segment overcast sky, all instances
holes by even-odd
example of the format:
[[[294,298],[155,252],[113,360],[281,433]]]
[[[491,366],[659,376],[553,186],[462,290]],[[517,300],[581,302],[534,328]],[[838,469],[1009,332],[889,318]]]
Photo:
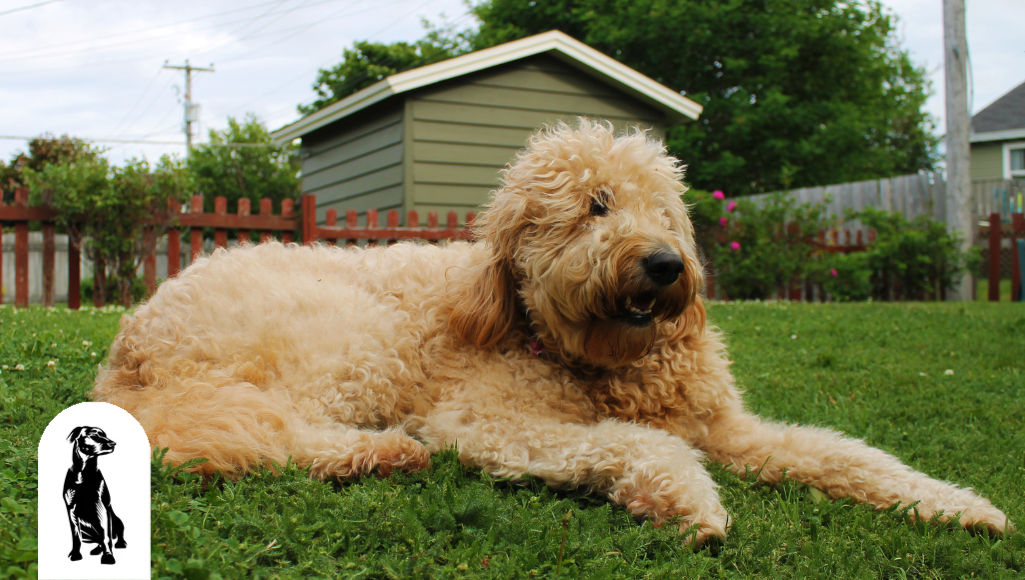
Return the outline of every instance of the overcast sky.
[[[32,137],[46,132],[89,138],[181,143],[183,72],[162,68],[163,64],[182,65],[187,57],[193,66],[213,67],[215,72],[194,73],[193,100],[202,106],[198,141],[206,141],[207,130],[224,128],[228,117],[253,112],[273,130],[297,119],[296,104],[313,100],[312,84],[318,69],[339,62],[342,49],[362,39],[384,42],[422,38],[421,18],[467,27],[474,24],[461,0],[124,0],[0,0],[0,137]],[[974,85],[973,113],[978,111],[1025,80],[1025,0],[968,0],[967,26]],[[943,133],[942,0],[884,0],[900,19],[899,36],[915,61],[932,73],[934,94],[926,107],[938,120],[937,134]],[[106,142],[110,158],[117,163],[134,156],[156,160],[162,153],[184,153],[184,145]],[[8,160],[15,151],[25,149],[25,140],[1,138],[0,159]]]

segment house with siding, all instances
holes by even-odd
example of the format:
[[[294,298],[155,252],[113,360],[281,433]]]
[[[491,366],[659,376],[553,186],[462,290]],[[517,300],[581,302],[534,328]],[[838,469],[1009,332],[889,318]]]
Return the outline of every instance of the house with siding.
[[[971,174],[973,180],[988,179],[1025,179],[1025,82],[1018,86],[972,117],[970,138]]]
[[[415,209],[424,223],[430,210],[443,216],[454,209],[462,218],[467,210],[477,210],[499,183],[499,173],[536,129],[561,120],[572,123],[579,115],[609,120],[620,131],[637,126],[662,137],[667,124],[694,121],[702,108],[684,96],[560,32],[553,31],[390,76],[271,134],[277,144],[301,139],[302,193],[316,195],[318,221],[323,222],[327,209],[336,209],[341,216],[350,208],[358,211],[398,209],[403,217]]]

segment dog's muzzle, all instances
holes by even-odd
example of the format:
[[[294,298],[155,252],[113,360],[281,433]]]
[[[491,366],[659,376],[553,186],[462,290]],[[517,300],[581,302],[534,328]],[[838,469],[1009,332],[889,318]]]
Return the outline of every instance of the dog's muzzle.
[[[667,248],[662,248],[642,260],[643,270],[650,281],[657,286],[662,287],[668,286],[676,282],[685,269],[684,261],[677,253]]]

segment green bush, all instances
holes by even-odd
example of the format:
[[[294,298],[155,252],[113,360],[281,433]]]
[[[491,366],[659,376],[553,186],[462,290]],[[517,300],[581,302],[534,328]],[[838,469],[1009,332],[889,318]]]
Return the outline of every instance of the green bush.
[[[137,276],[132,280],[130,288],[132,303],[134,304],[139,302],[146,298],[147,294],[147,288],[143,277]],[[93,277],[87,277],[81,281],[80,289],[80,293],[83,304],[91,304],[94,296],[94,281]],[[106,296],[116,296],[118,291],[118,281],[112,277],[106,277],[105,282]]]
[[[809,279],[834,300],[841,302],[862,301],[869,299],[872,295],[871,269],[868,264],[868,254],[864,252],[857,252],[849,254],[831,253],[822,252],[809,271]]]
[[[869,244],[863,262],[869,273],[872,297],[878,300],[903,300],[942,299],[943,290],[950,288],[961,275],[976,267],[980,258],[976,253],[962,251],[960,234],[948,232],[945,223],[936,221],[924,215],[911,220],[906,219],[901,213],[869,208],[846,215],[848,220],[859,220],[871,231],[876,232],[875,240]]]
[[[730,299],[764,299],[787,287],[792,281],[807,277],[814,265],[815,237],[828,226],[825,216],[826,208],[824,204],[798,203],[781,192],[757,202],[743,199],[727,206],[723,243],[715,244],[707,251],[721,288]]]

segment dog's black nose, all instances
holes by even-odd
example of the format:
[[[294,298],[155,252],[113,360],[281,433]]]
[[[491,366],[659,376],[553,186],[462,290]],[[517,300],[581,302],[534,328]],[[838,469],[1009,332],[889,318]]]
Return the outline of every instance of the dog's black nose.
[[[667,286],[674,283],[685,270],[684,262],[678,254],[664,247],[643,259],[643,265],[646,273],[651,280],[656,284],[660,286]]]

